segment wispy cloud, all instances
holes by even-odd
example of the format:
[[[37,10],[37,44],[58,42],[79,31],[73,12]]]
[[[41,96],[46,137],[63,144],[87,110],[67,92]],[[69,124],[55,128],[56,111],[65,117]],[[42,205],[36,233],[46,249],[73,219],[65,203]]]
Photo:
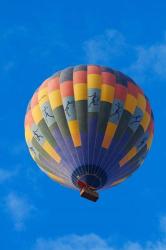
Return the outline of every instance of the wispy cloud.
[[[112,57],[118,57],[122,55],[123,54],[127,44],[126,44],[124,36],[118,31],[117,30],[107,29],[103,34],[99,35],[96,36],[84,42],[83,47],[83,48],[85,52],[87,61],[90,63],[108,63],[110,62]]]
[[[144,81],[154,78],[154,79],[158,78],[161,80],[166,80],[166,39],[165,35],[162,41],[154,41],[154,43],[147,46],[142,45],[138,44],[130,44],[127,39],[122,33],[117,30],[108,29],[102,34],[96,36],[91,38],[83,43],[83,49],[85,53],[86,60],[90,63],[103,64],[107,64],[113,67],[117,67],[122,70],[134,76],[139,80]]]
[[[13,220],[14,226],[15,229],[19,231],[25,229],[25,223],[27,219],[31,216],[35,209],[35,207],[24,197],[22,197],[15,193],[11,192],[12,193],[9,193],[5,200],[5,206],[6,212],[10,215],[12,220]]]
[[[61,238],[54,240],[38,239],[34,248],[32,249],[37,250],[72,250],[76,249],[83,250],[113,250],[113,248],[112,247],[108,245],[107,241],[98,236],[94,234],[91,234],[82,236],[76,235],[72,235]]]
[[[122,246],[118,247],[114,245],[116,244],[111,243],[110,239],[104,239],[99,236],[95,234],[90,234],[86,235],[82,235],[84,236],[76,235],[71,235],[64,237],[56,239],[45,239],[41,238],[37,240],[33,248],[31,249],[36,250],[73,250],[77,249],[82,250],[166,250],[166,234],[164,234],[164,238],[160,237],[160,239],[153,242],[154,241],[148,241],[144,243],[134,242],[131,241],[125,242]],[[162,217],[161,220],[164,224],[164,228],[160,229],[165,231],[165,227],[166,217]],[[162,230],[161,233],[163,232]]]
[[[158,44],[155,44],[148,47],[139,46],[135,48],[136,60],[136,61],[132,63],[129,67],[129,70],[133,71],[131,72],[136,72],[138,76],[143,77],[145,80],[148,79],[148,74],[149,74],[151,78],[152,74],[154,77],[156,76],[160,78],[161,79],[166,79],[166,42],[164,39],[164,41]]]

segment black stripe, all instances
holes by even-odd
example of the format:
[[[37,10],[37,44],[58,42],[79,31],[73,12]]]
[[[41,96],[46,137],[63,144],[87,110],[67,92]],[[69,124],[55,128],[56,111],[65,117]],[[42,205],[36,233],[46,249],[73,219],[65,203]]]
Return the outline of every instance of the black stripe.
[[[105,102],[101,101],[100,104],[100,108],[98,122],[98,131],[102,133],[104,133],[106,129],[107,126],[110,113],[112,104],[109,103],[104,101]]]
[[[86,132],[87,130],[87,100],[82,100],[80,101],[76,101],[75,104],[76,111],[77,117],[77,119],[79,123],[80,132]]]
[[[63,106],[60,106],[56,108],[53,112],[57,123],[63,137],[70,136],[70,133],[66,119],[64,111]]]
[[[74,72],[79,71],[87,71],[87,65],[79,65],[74,67]]]
[[[65,81],[72,81],[73,79],[73,67],[68,67],[70,68],[67,68],[61,71],[60,78],[60,83],[64,82]]]
[[[116,81],[117,83],[122,85],[126,87],[127,87],[128,83],[128,77],[119,71],[115,71]]]
[[[121,117],[119,122],[118,127],[115,134],[113,139],[115,140],[115,141],[120,139],[125,132],[128,126],[129,121],[132,115],[131,113],[126,110],[124,110]]]

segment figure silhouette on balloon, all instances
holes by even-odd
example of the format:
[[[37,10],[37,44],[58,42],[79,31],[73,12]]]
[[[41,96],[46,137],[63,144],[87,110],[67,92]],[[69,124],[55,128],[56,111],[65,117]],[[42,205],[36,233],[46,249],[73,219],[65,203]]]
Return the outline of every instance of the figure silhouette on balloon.
[[[121,114],[123,109],[121,104],[119,102],[115,104],[116,109],[115,110],[112,114],[111,112],[110,118],[113,117],[117,116],[119,121],[120,117]]]
[[[54,118],[54,116],[49,114],[50,113],[46,110],[48,110],[48,106],[45,106],[43,111],[45,115],[46,120],[49,118]]]
[[[39,142],[42,137],[43,139],[43,136],[42,135],[38,133],[38,129],[37,129],[33,131],[33,133],[38,142]]]
[[[66,105],[65,109],[64,109],[68,117],[70,117],[71,116],[70,111],[70,106],[71,108],[74,104],[74,101],[67,101],[67,105]]]
[[[98,97],[96,92],[93,92],[95,93],[89,96],[87,96],[91,98],[91,100],[88,106],[89,107],[91,107],[91,105],[95,105],[93,106],[99,105],[99,97]]]

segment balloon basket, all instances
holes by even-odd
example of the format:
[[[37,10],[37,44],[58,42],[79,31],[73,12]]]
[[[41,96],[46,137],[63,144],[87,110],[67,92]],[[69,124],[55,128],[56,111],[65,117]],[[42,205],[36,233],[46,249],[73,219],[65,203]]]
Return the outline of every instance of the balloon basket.
[[[95,202],[98,200],[99,196],[99,194],[95,191],[89,188],[85,187],[83,187],[80,192],[80,196],[89,200]]]

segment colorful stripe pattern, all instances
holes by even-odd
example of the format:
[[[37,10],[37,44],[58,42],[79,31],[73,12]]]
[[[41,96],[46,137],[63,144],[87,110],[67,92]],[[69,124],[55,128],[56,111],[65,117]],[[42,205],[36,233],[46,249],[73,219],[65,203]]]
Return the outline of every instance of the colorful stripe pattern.
[[[96,189],[102,189],[111,187],[117,185],[129,177],[142,163],[151,146],[154,132],[154,123],[153,114],[148,100],[142,91],[133,80],[120,72],[107,67],[92,65],[78,65],[80,66],[70,67],[58,72],[46,80],[37,90],[29,103],[25,119],[25,135],[30,154],[41,170],[54,180],[68,187],[79,189],[79,183],[83,182]]]

